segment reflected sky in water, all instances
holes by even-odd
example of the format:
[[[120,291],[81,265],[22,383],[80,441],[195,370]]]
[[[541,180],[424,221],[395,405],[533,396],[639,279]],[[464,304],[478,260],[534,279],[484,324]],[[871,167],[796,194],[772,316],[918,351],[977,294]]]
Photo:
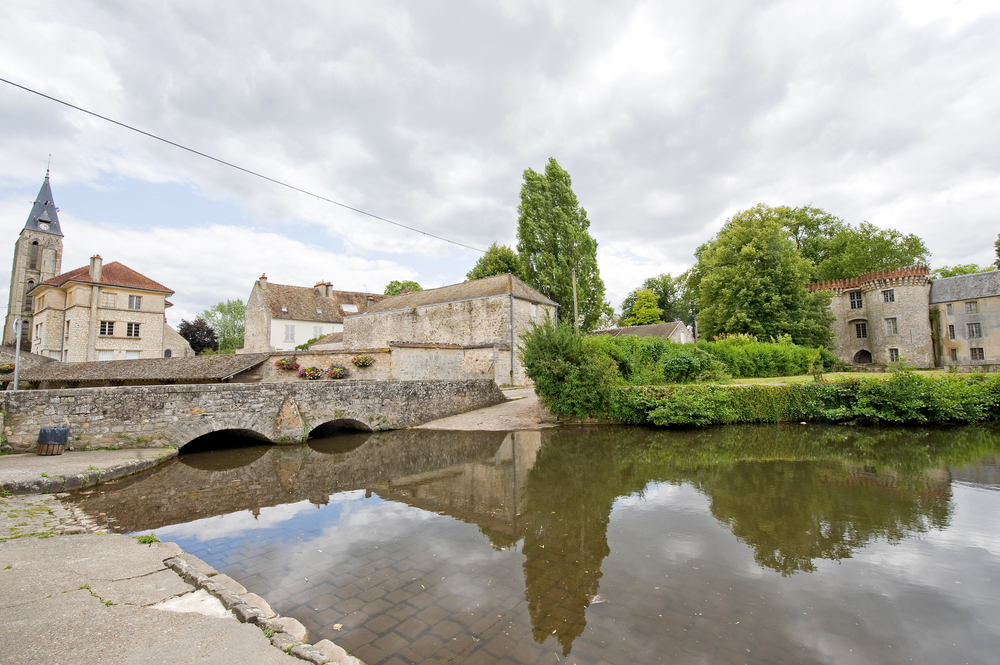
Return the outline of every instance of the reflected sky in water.
[[[474,433],[381,433],[353,446],[276,447],[241,453],[246,465],[233,469],[232,457],[179,462],[75,498],[90,513],[106,512],[121,530],[155,532],[227,573],[309,628],[311,640],[330,638],[367,662],[664,663],[988,663],[999,653],[1000,485],[996,483],[1000,434],[996,429],[909,430],[764,426],[675,432],[622,427],[490,435]]]

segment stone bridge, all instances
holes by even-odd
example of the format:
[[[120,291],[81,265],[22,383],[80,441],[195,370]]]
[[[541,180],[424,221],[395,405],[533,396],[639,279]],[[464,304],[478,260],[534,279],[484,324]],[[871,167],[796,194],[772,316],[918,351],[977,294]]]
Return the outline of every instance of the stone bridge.
[[[300,443],[316,428],[329,424],[368,431],[399,429],[502,402],[505,398],[493,380],[446,381],[327,381],[284,383],[137,386],[0,392],[3,440],[18,452],[33,451],[42,426],[70,426],[71,445],[78,449],[110,447],[181,447],[200,436],[221,431],[233,431],[276,443]]]

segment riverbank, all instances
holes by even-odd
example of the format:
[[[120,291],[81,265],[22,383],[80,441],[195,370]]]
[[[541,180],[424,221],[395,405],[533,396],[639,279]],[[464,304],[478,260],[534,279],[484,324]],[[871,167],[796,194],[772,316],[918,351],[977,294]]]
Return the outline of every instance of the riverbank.
[[[69,452],[58,455],[41,456],[34,453],[9,454],[0,456],[0,493],[21,494],[55,493],[82,488],[140,472],[160,464],[177,455],[177,449],[153,449],[100,450]]]
[[[461,414],[442,418],[416,427],[415,429],[478,431],[510,431],[533,430],[557,426],[559,422],[540,403],[532,388],[520,388],[504,391],[506,402]]]
[[[85,533],[90,525],[81,522],[52,495],[27,495],[0,498],[0,620],[0,649],[4,663],[254,663],[277,664],[302,662],[361,665],[341,648],[326,640],[313,645],[306,644],[306,630],[294,619],[276,617],[267,602],[171,543],[140,543],[137,539],[113,534]]]

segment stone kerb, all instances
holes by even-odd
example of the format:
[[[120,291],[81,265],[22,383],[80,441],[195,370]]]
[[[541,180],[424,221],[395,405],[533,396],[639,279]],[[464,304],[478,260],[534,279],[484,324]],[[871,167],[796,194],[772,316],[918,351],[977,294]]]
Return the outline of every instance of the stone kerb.
[[[492,380],[420,381],[387,382],[348,380],[286,383],[175,385],[171,386],[141,386],[0,392],[0,407],[4,412],[3,438],[18,452],[34,451],[41,426],[70,426],[72,445],[78,449],[183,446],[199,436],[222,430],[236,430],[277,443],[297,443],[305,440],[313,428],[334,421],[373,431],[402,428],[504,401],[502,393]]]

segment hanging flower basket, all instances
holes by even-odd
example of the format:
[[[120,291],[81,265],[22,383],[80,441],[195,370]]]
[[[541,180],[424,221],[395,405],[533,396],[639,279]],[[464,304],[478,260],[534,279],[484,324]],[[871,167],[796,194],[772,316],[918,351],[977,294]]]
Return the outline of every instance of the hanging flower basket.
[[[369,367],[375,363],[375,358],[371,356],[364,354],[360,354],[353,357],[351,361],[356,367],[361,368]]]
[[[310,380],[315,380],[323,378],[325,372],[319,368],[311,366],[298,370],[298,377]]]
[[[277,360],[274,364],[278,369],[286,371],[297,371],[300,367],[295,357],[290,358],[284,358]]]
[[[14,364],[7,363],[5,364],[0,364],[0,374],[8,374],[13,372],[15,368]]]
[[[345,367],[338,365],[333,365],[326,372],[327,376],[331,379],[340,379],[347,378],[350,374],[349,370]]]

